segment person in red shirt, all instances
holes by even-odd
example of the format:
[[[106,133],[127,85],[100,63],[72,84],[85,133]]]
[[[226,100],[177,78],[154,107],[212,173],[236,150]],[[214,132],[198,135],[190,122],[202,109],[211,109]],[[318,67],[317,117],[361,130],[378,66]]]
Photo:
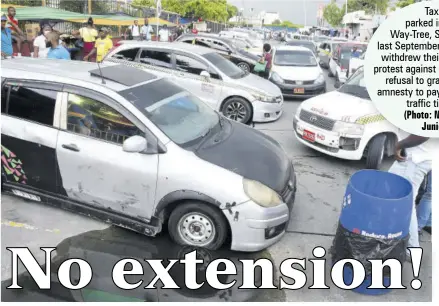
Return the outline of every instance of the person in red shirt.
[[[21,49],[22,43],[26,41],[26,38],[21,34],[16,32],[14,28],[11,24],[6,26],[11,29],[12,35],[12,40],[16,42],[17,46],[17,50],[20,55],[21,53]],[[14,24],[18,27],[18,19],[15,18],[16,14],[16,11],[14,7],[8,7],[8,16],[7,16],[9,23]]]

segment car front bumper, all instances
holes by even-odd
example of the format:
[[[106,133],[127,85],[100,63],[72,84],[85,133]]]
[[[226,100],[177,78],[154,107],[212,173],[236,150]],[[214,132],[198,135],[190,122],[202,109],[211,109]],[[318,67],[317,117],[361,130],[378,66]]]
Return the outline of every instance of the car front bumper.
[[[297,116],[294,116],[293,125],[294,133],[299,142],[315,150],[328,155],[342,159],[351,160],[360,160],[362,159],[365,146],[365,142],[361,140],[361,136],[357,135],[343,135],[344,139],[358,139],[358,145],[356,149],[351,149],[347,150],[343,148],[341,141],[342,137],[338,132],[324,130],[300,120]],[[303,131],[306,130],[315,133],[315,140],[313,143],[303,138]]]
[[[326,82],[319,84],[303,85],[281,84],[274,83],[281,89],[282,95],[286,98],[309,98],[322,94],[326,92]],[[294,93],[295,89],[304,89],[304,94]]]
[[[282,98],[281,102],[276,103],[268,102],[255,101],[252,103],[253,107],[253,121],[257,123],[272,122],[277,120],[281,117],[282,113],[283,100]]]

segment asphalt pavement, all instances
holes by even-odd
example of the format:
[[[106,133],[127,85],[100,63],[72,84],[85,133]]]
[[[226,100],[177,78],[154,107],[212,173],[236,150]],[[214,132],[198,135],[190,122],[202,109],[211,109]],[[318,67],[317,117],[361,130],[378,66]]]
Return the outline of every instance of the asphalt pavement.
[[[301,102],[300,100],[289,100],[285,102],[283,115],[276,123],[258,124],[254,127],[271,136],[281,143],[293,161],[297,175],[298,189],[293,215],[286,234],[281,241],[264,252],[264,257],[273,260],[278,268],[285,258],[313,258],[312,251],[315,246],[322,246],[328,251],[334,237],[345,189],[350,176],[364,167],[364,161],[355,162],[340,160],[322,154],[304,146],[295,139],[292,129],[293,115]],[[38,262],[44,262],[43,252],[39,248],[57,245],[67,238],[92,231],[109,229],[109,225],[88,218],[40,204],[22,200],[18,198],[2,195],[1,212],[2,280],[10,279],[11,275],[11,256],[5,247],[26,246],[36,253]],[[306,271],[308,278],[307,287],[299,290],[284,290],[280,293],[265,295],[265,301],[340,301],[364,302],[395,301],[432,301],[432,252],[430,236],[426,234],[422,238],[424,253],[420,274],[423,286],[420,290],[394,290],[383,296],[369,296],[339,289],[333,285],[327,268],[327,284],[331,289],[305,289],[312,284],[312,267],[308,263]],[[409,288],[413,275],[410,265],[406,263],[403,272],[403,284]],[[327,77],[328,91],[333,90],[334,79]],[[145,241],[152,243],[153,239],[144,237]],[[384,166],[389,167],[392,161],[388,160]]]

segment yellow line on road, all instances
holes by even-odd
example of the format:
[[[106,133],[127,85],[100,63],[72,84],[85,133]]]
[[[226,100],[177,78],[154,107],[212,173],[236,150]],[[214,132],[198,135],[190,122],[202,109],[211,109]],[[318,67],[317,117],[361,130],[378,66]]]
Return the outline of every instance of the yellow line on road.
[[[6,220],[1,222],[2,225],[9,227],[19,228],[23,228],[29,230],[42,230],[48,232],[58,233],[61,231],[58,229],[41,229],[28,224],[11,221]]]

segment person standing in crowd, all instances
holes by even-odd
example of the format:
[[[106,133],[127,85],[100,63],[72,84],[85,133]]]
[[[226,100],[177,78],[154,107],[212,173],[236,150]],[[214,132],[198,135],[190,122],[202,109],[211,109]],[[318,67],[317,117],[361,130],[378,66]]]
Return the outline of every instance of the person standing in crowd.
[[[8,56],[13,56],[13,50],[12,31],[6,26],[9,22],[8,17],[4,15],[2,15],[1,20],[1,55],[5,57]],[[14,23],[10,25],[15,29],[16,33],[23,33],[19,27]]]
[[[49,50],[49,46],[50,42],[48,40],[48,36],[53,30],[51,26],[46,24],[42,28],[39,36],[35,38],[33,45],[34,45],[34,50],[33,57],[36,58],[47,58],[47,55]]]
[[[85,61],[88,61],[89,57],[95,54],[97,54],[97,58],[96,59],[98,63],[102,62],[103,59],[108,52],[113,48],[113,44],[111,39],[108,38],[108,29],[106,28],[101,28],[99,32],[99,34],[100,38],[97,39],[95,45],[94,49],[87,55],[84,58]]]
[[[415,202],[416,194],[420,187],[425,177],[432,169],[432,158],[435,154],[438,155],[439,141],[436,139],[432,139],[414,135],[410,135],[396,144],[395,157],[396,161],[389,170],[389,172],[396,174],[407,179],[412,185],[413,189],[413,206],[410,224],[408,247],[420,247],[419,240],[418,225],[418,221]],[[407,249],[407,255],[410,255]]]
[[[90,17],[87,22],[87,25],[79,30],[79,33],[82,39],[82,54],[89,54],[93,49],[95,45],[96,38],[98,37],[98,33],[94,26],[94,22],[92,18]]]
[[[138,20],[134,20],[134,24],[132,25],[128,28],[127,29],[125,33],[125,37],[127,34],[129,38],[127,39],[131,40],[135,40],[139,41],[140,39],[140,28],[138,24]]]
[[[70,54],[65,47],[61,44],[60,43],[60,34],[57,32],[53,31],[49,33],[47,38],[50,44],[50,49],[49,49],[47,54],[47,58],[51,59],[55,59],[70,60],[71,58]]]
[[[262,63],[266,63],[266,67],[264,72],[262,72],[260,76],[266,79],[268,79],[272,65],[272,58],[271,49],[271,45],[267,43],[266,42],[263,46],[263,58],[261,59]]]
[[[15,40],[17,47],[17,53],[21,56],[21,52],[22,44],[27,41],[27,40],[22,31],[16,29],[19,29],[18,19],[15,18],[16,14],[16,12],[15,8],[11,6],[12,7],[8,7],[8,13],[7,17],[9,22],[6,26],[7,27],[11,30],[12,34],[12,39],[13,43]]]
[[[426,190],[421,199],[417,208],[418,231],[420,232],[424,230],[431,234],[432,218],[432,171],[430,171],[427,176],[427,185]]]
[[[169,31],[166,24],[165,24],[159,32],[159,41],[164,42],[168,42],[169,40]]]
[[[141,28],[141,33],[142,39],[146,40],[147,41],[151,41],[151,34],[153,31],[152,27],[149,25],[149,21],[148,18],[145,18],[144,20],[144,24]]]

